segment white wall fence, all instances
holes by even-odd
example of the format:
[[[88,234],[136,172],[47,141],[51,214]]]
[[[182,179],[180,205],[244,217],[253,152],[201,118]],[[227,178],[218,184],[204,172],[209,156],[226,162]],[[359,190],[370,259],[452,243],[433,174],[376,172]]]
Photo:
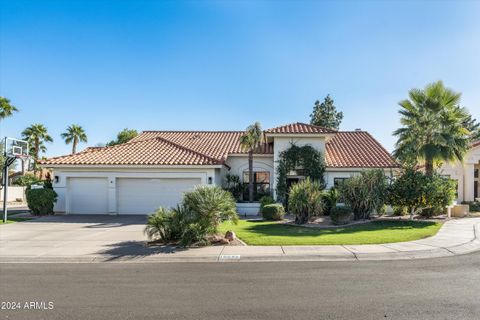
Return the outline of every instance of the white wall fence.
[[[7,202],[15,202],[19,201],[21,202],[25,202],[25,193],[26,187],[18,186],[9,186],[8,189]],[[2,201],[3,203],[4,197],[4,192],[3,187],[0,191],[0,201]]]

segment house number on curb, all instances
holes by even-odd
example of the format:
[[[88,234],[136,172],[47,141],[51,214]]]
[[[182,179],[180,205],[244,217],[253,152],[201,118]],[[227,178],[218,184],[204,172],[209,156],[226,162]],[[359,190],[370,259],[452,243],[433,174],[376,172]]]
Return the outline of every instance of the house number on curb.
[[[219,259],[222,260],[238,260],[240,259],[240,255],[220,255]]]

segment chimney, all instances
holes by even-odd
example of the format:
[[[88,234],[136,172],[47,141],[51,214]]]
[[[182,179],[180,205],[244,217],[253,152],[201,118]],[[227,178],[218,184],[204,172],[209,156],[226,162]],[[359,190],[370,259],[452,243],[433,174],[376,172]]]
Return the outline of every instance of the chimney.
[[[362,129],[360,128],[356,128],[355,131],[362,131]]]

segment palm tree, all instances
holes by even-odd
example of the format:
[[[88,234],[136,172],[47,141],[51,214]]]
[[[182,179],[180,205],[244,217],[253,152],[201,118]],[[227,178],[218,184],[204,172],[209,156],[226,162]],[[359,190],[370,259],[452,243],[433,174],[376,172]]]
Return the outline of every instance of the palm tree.
[[[240,138],[240,144],[243,150],[248,151],[249,179],[249,202],[253,202],[254,196],[254,191],[253,186],[254,188],[253,163],[253,152],[259,145],[263,140],[263,133],[259,122],[255,122],[255,123],[247,127],[246,132]]]
[[[22,137],[29,142],[30,148],[30,153],[33,158],[35,162],[34,171],[35,175],[37,171],[37,160],[38,162],[40,152],[46,152],[45,142],[53,142],[53,140],[49,134],[46,127],[42,124],[33,124],[25,129],[22,133]]]
[[[469,115],[467,110],[459,106],[461,94],[446,87],[440,81],[427,85],[423,90],[415,89],[409,90],[409,99],[399,102],[402,127],[394,131],[393,135],[399,137],[395,146],[394,155],[402,162],[414,165],[420,161],[424,162],[426,175],[432,175],[434,171],[434,162],[439,161],[449,161],[461,160],[468,150],[470,142],[469,132],[464,124]]]
[[[18,109],[10,103],[10,100],[4,97],[1,97],[0,95],[0,120],[2,120],[13,115],[14,112],[18,112]]]
[[[78,144],[78,142],[87,142],[87,136],[84,130],[81,126],[75,124],[69,125],[66,130],[66,132],[62,133],[61,136],[65,141],[66,145],[72,143],[72,154],[76,154],[76,148]]]

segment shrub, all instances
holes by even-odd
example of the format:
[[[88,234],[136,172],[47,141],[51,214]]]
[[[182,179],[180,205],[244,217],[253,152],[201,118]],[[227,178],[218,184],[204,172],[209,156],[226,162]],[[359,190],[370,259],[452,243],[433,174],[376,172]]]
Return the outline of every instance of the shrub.
[[[235,224],[238,219],[234,197],[228,192],[216,186],[199,186],[194,191],[185,193],[183,201],[183,205],[185,210],[184,219],[186,227],[182,236],[182,245],[188,245],[195,242],[202,242],[206,241],[207,236],[216,233],[220,223],[227,220],[232,220]]]
[[[262,213],[262,217],[266,220],[275,220],[273,221],[279,220],[283,220],[285,213],[285,211],[283,205],[278,203],[274,203],[276,204],[268,204],[263,207],[261,213]]]
[[[232,195],[237,201],[241,199],[243,190],[243,186],[238,175],[228,174],[227,174],[225,178],[225,182],[224,189],[225,190],[231,193]]]
[[[28,206],[32,212],[33,215],[40,215],[53,214],[53,208],[55,203],[57,199],[57,193],[53,189],[47,188],[43,188],[41,189],[28,189],[26,192],[26,198]]]
[[[357,176],[347,179],[341,187],[340,190],[341,195],[345,202],[353,211],[355,220],[362,219],[369,219],[371,214],[375,209],[379,208],[385,204],[387,195],[387,181],[383,170],[377,169],[363,171]]]
[[[312,181],[308,178],[292,186],[289,193],[288,210],[295,215],[295,224],[304,224],[308,222],[311,217],[323,215],[325,205],[322,200],[322,187],[320,183],[316,181]]]
[[[164,242],[179,240],[182,236],[183,229],[182,222],[182,216],[184,215],[183,210],[185,209],[177,205],[177,209],[173,209],[159,208],[156,212],[149,216],[147,220],[147,224],[143,232],[148,236],[149,240],[160,240]]]
[[[469,207],[470,212],[480,212],[480,202],[478,201],[463,201],[462,204],[466,204],[470,206]]]
[[[404,216],[408,214],[408,208],[405,206],[394,206],[393,209],[393,215],[396,216]]]
[[[337,225],[348,224],[352,219],[353,214],[351,209],[347,207],[338,207],[336,206],[331,209],[330,217],[333,224]]]
[[[274,204],[275,202],[272,196],[264,196],[260,198],[260,210],[262,213],[262,210],[265,206],[270,204]]]
[[[324,214],[326,215],[330,215],[331,210],[335,207],[339,199],[339,193],[337,189],[332,187],[331,189],[322,193],[322,198],[325,205]]]
[[[413,216],[418,213],[428,217],[438,213],[443,213],[443,208],[451,204],[455,198],[456,186],[456,182],[451,179],[442,177],[437,174],[430,176],[411,168],[407,168],[402,175],[396,178],[389,189],[389,203],[395,206],[403,206],[407,207],[410,214],[410,218],[413,219]]]
[[[15,185],[22,186],[26,186],[28,187],[32,185],[33,184],[37,184],[41,183],[41,179],[32,174],[26,174],[24,175],[19,177],[13,180],[12,184]]]

